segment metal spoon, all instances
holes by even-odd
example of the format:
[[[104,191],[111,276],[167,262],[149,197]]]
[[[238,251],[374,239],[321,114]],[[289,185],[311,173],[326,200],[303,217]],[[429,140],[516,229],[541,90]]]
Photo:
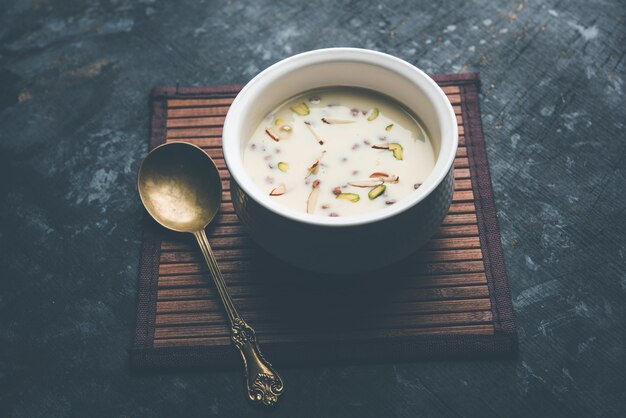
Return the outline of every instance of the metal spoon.
[[[263,356],[258,345],[255,332],[239,315],[230,296],[206,235],[205,228],[214,218],[220,207],[222,192],[222,185],[218,170],[212,159],[200,148],[191,144],[180,142],[174,142],[159,146],[150,152],[143,161],[138,174],[138,189],[143,204],[152,217],[161,225],[173,231],[191,233],[195,236],[206,261],[227,314],[231,328],[231,339],[242,355],[245,371],[247,395],[251,401],[268,405],[273,405],[284,390],[283,382],[271,365]]]

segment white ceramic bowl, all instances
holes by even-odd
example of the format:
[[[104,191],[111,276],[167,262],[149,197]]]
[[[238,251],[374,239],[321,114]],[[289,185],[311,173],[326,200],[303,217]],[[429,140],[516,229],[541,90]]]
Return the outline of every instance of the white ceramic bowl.
[[[235,210],[246,229],[256,242],[274,256],[299,267],[320,272],[345,273],[375,269],[399,260],[414,252],[432,237],[448,211],[454,187],[453,164],[458,143],[458,132],[455,114],[446,96],[436,83],[423,72],[407,62],[386,54],[369,50],[349,48],[331,48],[311,51],[293,56],[277,63],[260,73],[243,88],[230,107],[223,127],[223,153],[231,178],[231,194]],[[277,106],[293,96],[308,90],[330,86],[353,86],[374,90],[394,98],[419,117],[428,132],[437,156],[435,168],[419,189],[409,196],[382,210],[353,217],[315,217],[280,205],[256,187],[248,175],[242,161],[246,143],[261,120]]]

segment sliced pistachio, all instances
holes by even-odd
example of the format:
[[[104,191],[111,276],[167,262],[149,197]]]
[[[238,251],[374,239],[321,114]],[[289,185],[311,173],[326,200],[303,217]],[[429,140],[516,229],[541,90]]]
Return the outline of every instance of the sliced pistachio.
[[[365,181],[359,181],[349,182],[348,184],[354,187],[364,187],[362,188],[370,187],[374,187],[382,184],[382,180],[367,180]]]
[[[385,129],[387,131],[391,131],[394,125],[395,124],[390,124],[386,126]]]
[[[281,141],[280,140],[280,139],[272,130],[272,128],[267,128],[266,130],[265,128],[265,133],[273,140],[277,142]]]
[[[287,172],[289,168],[289,164],[286,162],[279,162],[277,165],[278,168],[283,172]]]
[[[320,193],[319,184],[319,180],[315,180],[312,185],[312,189],[308,197],[307,202],[307,213],[313,213]]]
[[[274,122],[275,126],[281,127],[280,126],[284,125],[284,123],[283,119],[279,118],[276,118]]]
[[[353,120],[348,120],[329,118],[321,118],[322,122],[323,122],[327,124],[346,124],[355,123],[355,121]]]
[[[303,102],[301,102],[290,108],[293,112],[301,116],[306,116],[310,114],[309,108],[307,104]]]
[[[354,193],[341,193],[336,196],[336,199],[342,199],[347,200],[353,203],[357,202],[360,200],[360,196],[358,194]]]
[[[386,189],[386,185],[378,185],[372,189],[368,192],[368,196],[370,200],[374,200],[382,194],[383,194]]]
[[[372,121],[376,119],[379,115],[379,110],[378,108],[374,108],[370,110],[369,115],[367,118],[368,121]]]
[[[278,196],[282,195],[286,193],[286,187],[284,184],[280,184],[270,192],[270,196]]]
[[[323,145],[324,143],[323,139],[321,137],[317,132],[312,126],[310,122],[306,121],[304,123],[320,145]]]
[[[394,143],[390,143],[389,146],[389,150],[393,152],[393,156],[398,160],[403,160],[403,148],[400,144]]]

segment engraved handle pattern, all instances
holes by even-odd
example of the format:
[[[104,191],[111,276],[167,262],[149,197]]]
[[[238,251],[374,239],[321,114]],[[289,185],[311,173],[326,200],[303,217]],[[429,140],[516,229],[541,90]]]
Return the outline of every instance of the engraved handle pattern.
[[[247,391],[249,399],[254,402],[259,402],[269,406],[275,404],[284,390],[284,386],[281,378],[262,354],[257,343],[255,330],[239,317],[234,318],[231,330],[231,340],[241,353],[244,363],[245,378],[247,387]]]

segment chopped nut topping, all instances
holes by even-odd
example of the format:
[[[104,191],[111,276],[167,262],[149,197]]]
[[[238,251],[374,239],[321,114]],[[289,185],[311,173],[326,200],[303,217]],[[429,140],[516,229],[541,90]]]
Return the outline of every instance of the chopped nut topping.
[[[285,192],[286,194],[286,187],[284,184],[280,184],[270,192],[270,196],[279,196],[284,194]]]
[[[323,139],[320,136],[317,132],[312,126],[310,122],[306,121],[304,123],[320,145],[323,145],[324,143]]]
[[[333,124],[346,124],[355,123],[355,121],[353,120],[346,120],[330,118],[321,118],[322,122],[332,125]]]
[[[379,115],[379,109],[377,108],[373,108],[372,110],[371,108],[370,114],[367,119],[368,121],[372,121],[376,119]]]
[[[339,187],[335,187],[332,191],[334,195],[338,195],[342,193],[341,188]]]
[[[317,174],[318,171],[321,164],[321,160],[324,155],[326,151],[324,150],[320,156],[312,165],[308,167],[307,172],[308,170],[307,178],[312,174]]]
[[[403,160],[403,148],[400,144],[394,143],[390,143],[389,146],[389,150],[393,152],[393,156],[398,160]]]
[[[267,128],[269,129],[265,129],[265,133],[273,140],[277,142],[281,141],[280,140],[280,138],[271,131],[271,128]]]
[[[389,176],[389,174],[385,172],[374,172],[368,177],[373,178],[385,178]]]
[[[312,185],[312,189],[308,197],[307,202],[307,213],[313,213],[315,209],[316,203],[319,196],[320,190],[318,186],[319,186],[320,181],[316,179],[313,183]]]
[[[374,187],[379,185],[382,184],[382,180],[368,180],[364,181],[360,181],[350,182],[348,184],[355,187],[360,187],[364,188],[369,187]]]
[[[360,196],[358,194],[354,193],[341,193],[336,196],[336,199],[342,199],[347,200],[353,203],[355,203],[359,201],[360,200]]]
[[[300,103],[290,108],[293,112],[301,116],[305,116],[309,114],[310,113],[309,108],[307,104],[303,102]]]
[[[386,188],[386,186],[384,185],[380,185],[375,187],[369,191],[368,196],[370,200],[374,200],[375,199],[385,192]]]

